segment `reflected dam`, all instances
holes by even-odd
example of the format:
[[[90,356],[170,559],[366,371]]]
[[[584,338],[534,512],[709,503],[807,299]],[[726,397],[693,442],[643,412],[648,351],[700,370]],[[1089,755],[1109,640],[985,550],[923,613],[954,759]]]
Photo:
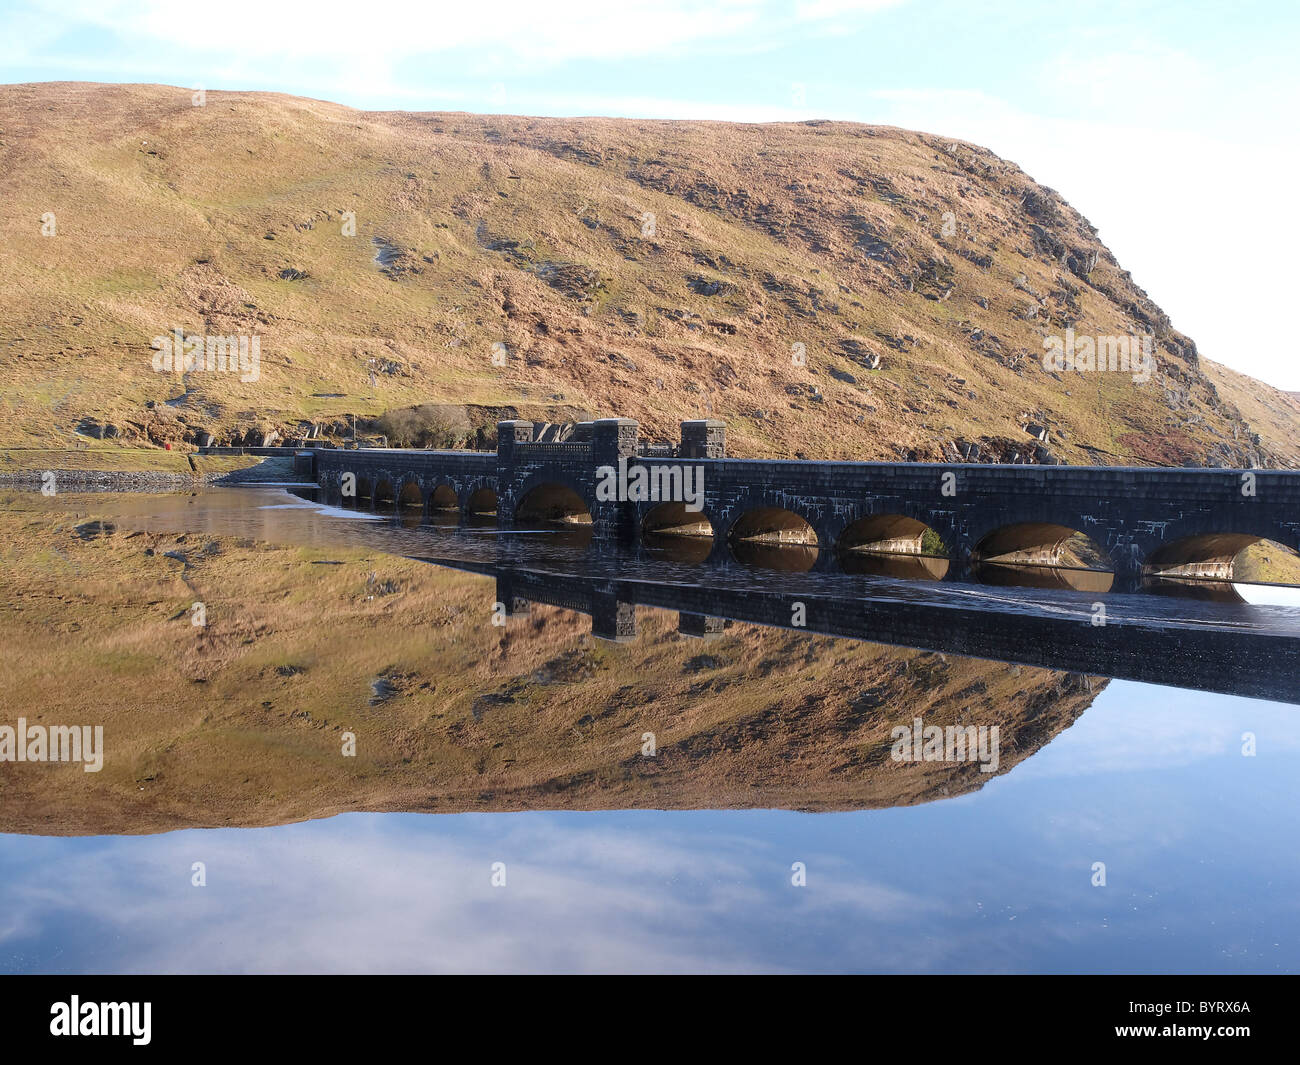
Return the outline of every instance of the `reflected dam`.
[[[678,633],[706,640],[719,636],[731,621],[1061,671],[1082,678],[1093,675],[1300,704],[1300,621],[1287,609],[1252,608],[1249,626],[1209,625],[1195,615],[1185,618],[1172,609],[1148,609],[1149,601],[1136,599],[1114,604],[1103,625],[1097,625],[1089,605],[1053,593],[1023,596],[1014,604],[989,602],[933,587],[924,594],[905,596],[906,582],[894,582],[880,595],[863,597],[855,586],[842,597],[826,593],[826,582],[815,576],[783,575],[780,588],[770,590],[705,579],[688,586],[653,574],[630,576],[597,561],[584,575],[539,565],[479,563],[453,558],[420,558],[425,562],[495,577],[497,601],[506,617],[526,617],[533,602],[589,614],[594,637],[626,643],[637,639],[637,605],[678,612]]]

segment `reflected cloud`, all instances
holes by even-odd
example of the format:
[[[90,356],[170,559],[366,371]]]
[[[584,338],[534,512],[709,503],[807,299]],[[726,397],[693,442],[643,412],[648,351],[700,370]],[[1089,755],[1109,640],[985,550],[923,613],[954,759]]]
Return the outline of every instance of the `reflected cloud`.
[[[1027,760],[1018,770],[1020,775],[1033,778],[1092,775],[1185,766],[1214,759],[1241,758],[1242,732],[1252,730],[1272,753],[1300,752],[1300,735],[1292,726],[1296,709],[1280,703],[1188,691],[1167,691],[1127,681],[1113,681],[1093,709],[1105,708],[1111,718],[1102,730],[1087,718],[1062,733],[1035,758]]]
[[[870,927],[885,949],[904,932],[898,923],[936,910],[936,905],[868,878],[816,850],[806,854],[815,886],[802,890],[789,884],[789,863],[760,840],[737,833],[664,832],[647,817],[627,816],[623,831],[583,823],[590,817],[467,815],[445,817],[347,815],[326,822],[250,831],[187,832],[135,840],[66,840],[37,862],[24,857],[15,837],[0,838],[9,875],[0,895],[9,922],[0,942],[6,959],[26,958],[31,969],[149,972],[398,972],[599,971],[728,972],[798,968],[796,956],[783,963],[760,929],[784,907],[804,925]],[[207,887],[190,886],[191,864],[206,865]],[[736,924],[749,925],[750,948],[736,952]],[[506,886],[491,886],[492,863],[505,863]]]

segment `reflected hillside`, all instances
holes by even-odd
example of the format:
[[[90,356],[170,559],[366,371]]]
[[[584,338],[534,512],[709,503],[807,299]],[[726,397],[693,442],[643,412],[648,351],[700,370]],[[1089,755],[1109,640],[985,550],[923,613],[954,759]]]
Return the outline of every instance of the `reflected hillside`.
[[[503,577],[445,568],[360,547],[280,546],[229,536],[135,531],[100,517],[0,512],[0,638],[9,650],[0,724],[103,725],[106,755],[101,773],[86,773],[77,765],[0,763],[0,831],[52,835],[149,833],[189,827],[268,825],[355,810],[414,811],[775,807],[814,810],[878,808],[924,802],[971,791],[1028,757],[1077,719],[1105,682],[1072,673],[900,648],[623,603],[612,622],[635,630],[634,640],[598,639],[602,619],[586,603],[546,604],[539,593],[499,607]],[[979,762],[903,762],[891,758],[891,730],[918,718],[928,725],[999,726],[1000,753],[995,773],[981,773]],[[343,757],[346,733],[355,735],[356,757]],[[196,602],[207,624],[194,625]],[[643,755],[651,733],[655,756]]]

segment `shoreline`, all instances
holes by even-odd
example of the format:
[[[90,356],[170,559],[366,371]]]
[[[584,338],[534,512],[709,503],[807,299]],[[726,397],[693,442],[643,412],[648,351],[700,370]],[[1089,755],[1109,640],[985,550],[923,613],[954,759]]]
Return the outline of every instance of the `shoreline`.
[[[56,469],[45,471],[26,471],[0,472],[0,488],[42,491],[46,473],[53,473],[56,491],[101,492],[149,492],[172,491],[210,485],[226,478],[226,474],[195,474],[189,475],[151,471],[100,471]]]
[[[252,465],[233,469],[202,470],[192,465],[190,471],[80,469],[52,465],[43,469],[0,470],[0,488],[21,490],[42,491],[53,474],[54,492],[173,492],[224,484],[253,484],[271,481],[278,482],[293,480],[291,460],[277,457],[263,457]]]

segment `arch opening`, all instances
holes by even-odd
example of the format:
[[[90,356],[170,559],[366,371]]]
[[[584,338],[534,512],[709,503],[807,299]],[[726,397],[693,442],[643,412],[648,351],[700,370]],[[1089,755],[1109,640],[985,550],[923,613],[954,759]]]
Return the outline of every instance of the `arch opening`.
[[[398,499],[398,504],[403,508],[423,508],[423,495],[419,485],[414,482],[406,482],[402,487]]]
[[[355,487],[357,500],[363,499],[368,500],[372,499],[373,492],[373,488],[369,479],[362,477],[357,477]]]
[[[387,480],[379,480],[375,486],[374,495],[374,502],[376,506],[383,505],[387,505],[391,506],[395,505],[395,495],[393,486],[391,482]]]
[[[772,569],[800,572],[810,571],[817,559],[819,546],[816,532],[808,521],[793,511],[776,507],[759,507],[744,513],[733,525],[728,535],[728,544],[733,558],[743,564]]]
[[[711,539],[714,533],[712,523],[700,512],[688,511],[684,502],[665,502],[654,507],[647,513],[642,522],[642,532],[662,536],[703,537]]]
[[[1108,592],[1114,583],[1114,564],[1106,550],[1085,534],[1064,525],[1041,522],[1014,523],[994,530],[978,542],[971,556],[973,577],[981,583],[994,585],[1068,589],[1096,593]]]
[[[1262,538],[1243,548],[1234,559],[1234,580],[1238,583],[1280,585],[1290,587],[1300,587],[1300,552],[1282,543],[1269,539]]]
[[[687,510],[684,502],[664,502],[652,508],[644,517],[641,524],[641,543],[647,548],[674,561],[696,563],[705,561],[712,551],[714,539],[713,525],[702,512]]]
[[[1300,588],[1300,553],[1282,543],[1251,534],[1217,533],[1184,537],[1160,547],[1147,558],[1142,569],[1144,589],[1161,594],[1230,602],[1284,603],[1289,605],[1294,602],[1294,589]],[[1269,593],[1270,589],[1293,592],[1276,600]]]
[[[521,524],[535,524],[566,527],[591,526],[592,518],[586,503],[577,492],[565,485],[557,483],[544,483],[535,486],[526,493],[515,509],[515,522]]]
[[[1188,536],[1162,546],[1148,557],[1143,567],[1145,576],[1222,580],[1253,580],[1263,583],[1294,583],[1297,575],[1294,562],[1297,556],[1295,551],[1279,543],[1251,534],[1225,533]]]
[[[879,514],[864,517],[846,527],[837,539],[836,549],[841,568],[849,573],[933,580],[940,580],[947,574],[950,564],[949,551],[942,539],[932,528],[917,519],[899,514]]]
[[[459,501],[455,490],[449,485],[444,484],[436,487],[430,497],[429,506],[430,511],[454,511],[459,509]]]
[[[470,495],[467,506],[467,513],[469,517],[488,516],[495,516],[498,509],[498,500],[496,492],[489,488],[484,487],[477,490]]]

